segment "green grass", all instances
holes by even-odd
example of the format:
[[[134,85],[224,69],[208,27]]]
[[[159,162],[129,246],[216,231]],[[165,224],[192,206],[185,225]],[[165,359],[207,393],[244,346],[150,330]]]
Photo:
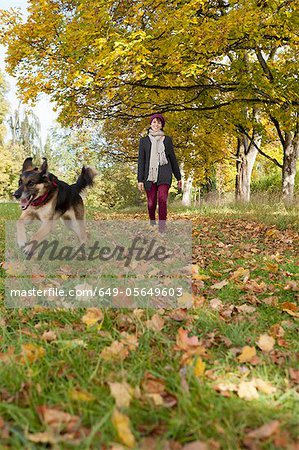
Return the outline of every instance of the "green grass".
[[[199,272],[210,276],[203,286],[199,285],[197,296],[205,299],[202,306],[189,310],[186,319],[181,322],[173,321],[165,311],[165,326],[160,333],[146,329],[145,322],[155,311],[146,311],[140,320],[131,310],[105,310],[105,317],[100,329],[96,326],[87,329],[81,320],[85,310],[6,309],[3,302],[5,270],[1,269],[0,287],[1,309],[0,325],[1,329],[0,353],[5,354],[12,346],[16,356],[9,362],[0,361],[0,415],[8,426],[10,436],[0,436],[1,448],[26,449],[50,448],[45,444],[34,444],[28,440],[27,433],[43,432],[45,428],[36,411],[40,405],[58,408],[81,417],[83,426],[91,429],[91,434],[76,445],[66,442],[58,444],[60,448],[97,449],[108,448],[118,437],[111,421],[114,404],[107,382],[126,380],[133,388],[140,387],[146,371],[164,380],[168,394],[175,396],[177,403],[172,407],[157,406],[143,396],[134,398],[126,411],[139,449],[142,438],[150,436],[155,438],[159,450],[168,439],[183,444],[199,439],[205,441],[214,440],[220,443],[220,448],[230,450],[243,448],[243,439],[249,431],[275,419],[280,421],[290,443],[295,440],[298,429],[298,396],[289,375],[288,367],[297,368],[295,355],[298,350],[298,325],[296,319],[279,309],[281,302],[296,300],[296,291],[284,290],[288,282],[298,278],[298,235],[293,231],[297,226],[293,212],[272,212],[269,208],[262,213],[250,207],[242,209],[233,207],[220,209],[206,207],[200,210],[174,207],[170,208],[170,218],[183,214],[193,220],[194,248],[200,246]],[[261,334],[269,332],[269,327],[279,323],[285,330],[286,347],[275,344],[275,351],[282,361],[274,361],[273,356],[257,350],[260,361],[257,365],[239,363],[233,350],[248,345],[254,346]],[[207,375],[201,378],[195,377],[192,364],[181,367],[182,352],[174,350],[179,327],[187,329],[190,335],[196,335],[208,349],[204,357]],[[222,379],[238,382],[259,377],[277,387],[274,394],[260,394],[257,400],[245,401],[232,392],[229,398],[223,396],[213,388],[216,381]],[[122,361],[104,362],[99,355],[102,349],[119,339],[123,330],[138,336],[138,348]],[[248,304],[251,293],[258,301],[255,312],[247,316],[234,311],[231,318],[225,318],[209,306],[210,299],[219,298],[224,306]],[[264,292],[245,291],[243,282],[230,280],[230,276],[239,267],[250,268],[250,279],[267,286]],[[20,215],[17,205],[0,204],[0,256],[4,258],[4,233],[6,220],[14,220]],[[45,349],[45,355],[32,363],[22,363],[18,357],[21,352],[21,344],[32,343]],[[72,389],[82,389],[95,396],[95,401],[87,402],[74,400],[71,396]],[[40,339],[43,331],[54,330],[58,341],[49,343]],[[277,253],[282,257],[276,273],[265,269]],[[260,448],[267,450],[279,449],[270,437],[260,443]],[[145,211],[138,208],[122,211],[119,215],[133,216]],[[226,279],[230,283],[218,291],[212,288],[213,284]],[[276,237],[267,237],[267,232],[274,224],[280,231]],[[271,306],[264,301],[272,296],[277,297],[277,305]],[[102,211],[89,210],[89,217],[101,217]],[[183,373],[190,392],[184,390],[181,380]],[[251,247],[256,247],[259,253],[250,253]],[[228,347],[225,343],[224,337],[232,341]],[[78,344],[76,340],[84,340],[84,346]],[[250,224],[251,228],[244,230],[245,224]]]

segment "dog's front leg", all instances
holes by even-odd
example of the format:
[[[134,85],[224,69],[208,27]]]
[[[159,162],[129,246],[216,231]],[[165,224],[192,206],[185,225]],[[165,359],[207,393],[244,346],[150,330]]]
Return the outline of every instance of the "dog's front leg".
[[[38,243],[40,242],[53,230],[55,222],[54,220],[48,220],[42,222],[41,226],[33,237],[32,236],[32,241],[34,241]]]
[[[30,223],[32,220],[32,218],[24,214],[24,217],[22,214],[19,220],[18,219],[16,227],[17,231],[17,242],[19,247],[22,248],[26,245],[26,232],[25,225]]]

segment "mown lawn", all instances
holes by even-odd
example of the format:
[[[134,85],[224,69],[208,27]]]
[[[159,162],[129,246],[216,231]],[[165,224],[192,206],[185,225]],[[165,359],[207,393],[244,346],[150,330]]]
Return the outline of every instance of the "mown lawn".
[[[292,211],[272,214],[270,209],[258,214],[252,210],[214,209],[191,210],[171,208],[169,219],[187,218],[193,221],[193,308],[173,311],[129,310],[106,310],[95,318],[95,325],[85,324],[86,310],[47,310],[42,308],[11,310],[4,307],[4,284],[5,270],[1,267],[0,410],[0,448],[27,449],[121,449],[130,448],[152,450],[241,449],[295,449],[298,430],[298,326],[299,252],[298,223]],[[0,259],[4,259],[5,221],[18,218],[19,210],[16,205],[0,204]],[[147,218],[143,211],[136,209],[112,214],[89,210],[89,218]],[[193,447],[187,444],[198,441]]]

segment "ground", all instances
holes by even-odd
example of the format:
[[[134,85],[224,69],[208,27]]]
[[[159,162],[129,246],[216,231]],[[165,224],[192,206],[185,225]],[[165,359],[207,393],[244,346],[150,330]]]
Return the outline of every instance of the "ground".
[[[248,211],[169,210],[169,219],[186,218],[193,222],[193,307],[189,299],[176,311],[122,310],[47,310],[43,308],[11,310],[4,307],[4,289],[5,263],[1,269],[0,408],[0,448],[31,449],[53,448],[58,449],[161,449],[165,450],[240,449],[296,449],[296,434],[298,430],[298,339],[298,277],[299,257],[296,218],[290,213],[291,219]],[[1,261],[4,259],[4,220],[18,218],[17,205],[0,205]],[[90,209],[89,218],[147,218],[140,210],[112,214]]]

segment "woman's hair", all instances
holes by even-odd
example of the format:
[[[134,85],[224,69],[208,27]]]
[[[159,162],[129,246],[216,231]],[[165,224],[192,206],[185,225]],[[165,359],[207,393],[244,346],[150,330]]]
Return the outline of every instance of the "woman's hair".
[[[163,130],[165,124],[163,124],[163,122],[159,117],[155,117],[157,121],[158,120],[161,124],[162,126],[161,129]],[[148,134],[151,128],[151,125],[148,129]]]

